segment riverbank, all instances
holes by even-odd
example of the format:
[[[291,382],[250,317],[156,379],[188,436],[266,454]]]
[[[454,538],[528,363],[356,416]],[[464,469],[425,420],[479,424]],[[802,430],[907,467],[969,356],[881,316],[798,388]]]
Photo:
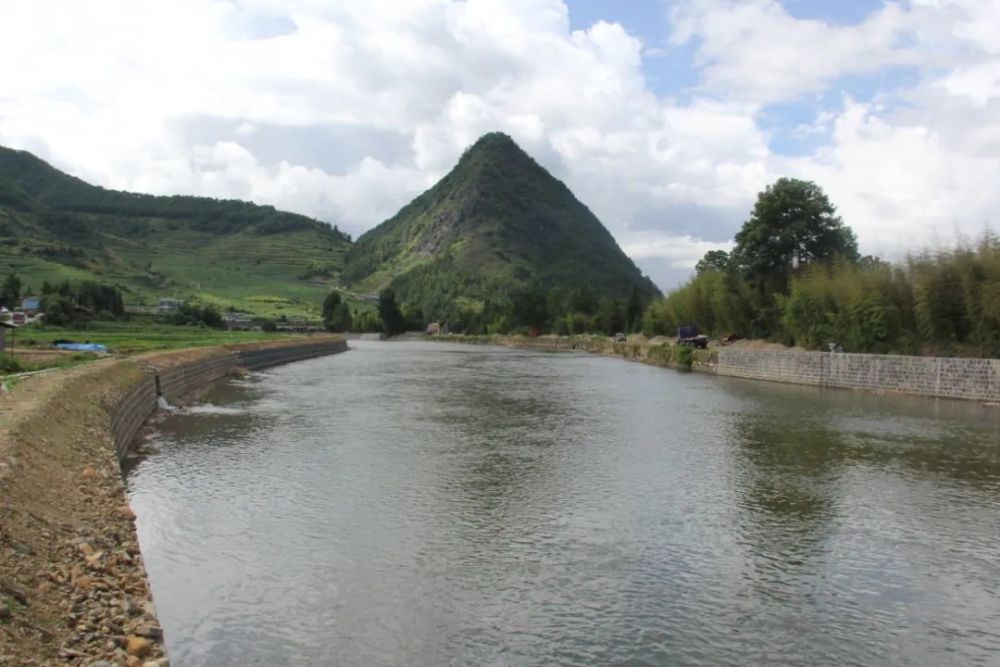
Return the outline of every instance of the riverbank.
[[[621,342],[616,342],[604,336],[558,336],[548,335],[535,337],[500,335],[477,335],[450,334],[428,336],[424,338],[433,341],[487,345],[499,345],[507,347],[556,351],[583,351],[604,356],[618,357],[657,366],[677,369],[714,373],[718,362],[717,349],[696,349],[673,345],[654,339],[650,341],[644,339]]]
[[[229,331],[196,326],[177,326],[135,318],[129,321],[93,321],[82,330],[34,324],[19,328],[14,336],[8,336],[6,354],[7,358],[16,362],[25,372],[89,361],[98,358],[96,354],[65,351],[52,348],[57,341],[69,341],[104,345],[111,354],[128,356],[158,351],[271,342],[301,340],[303,335],[285,333],[258,331]]]
[[[698,350],[675,345],[668,339],[635,339],[625,342],[615,342],[608,338],[595,336],[482,336],[444,335],[428,336],[429,340],[479,344],[493,344],[511,347],[550,350],[577,350],[638,361],[654,365],[706,372],[724,376],[827,388],[856,389],[878,393],[893,393],[977,401],[990,404],[1000,402],[1000,359],[951,358],[818,352],[795,350],[757,349],[742,344]]]
[[[162,634],[156,619],[119,463],[142,424],[154,412],[159,395],[176,405],[191,400],[217,380],[245,368],[254,369],[344,351],[347,345],[342,337],[322,336],[313,338],[156,353],[131,358],[98,360],[88,365],[26,378],[0,397],[0,665],[166,665]]]

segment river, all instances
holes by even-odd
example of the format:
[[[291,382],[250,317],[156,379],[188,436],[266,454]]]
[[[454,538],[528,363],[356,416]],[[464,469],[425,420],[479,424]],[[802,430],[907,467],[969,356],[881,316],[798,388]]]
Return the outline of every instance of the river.
[[[417,342],[352,342],[348,353],[277,368],[213,388],[204,404],[168,416],[155,427],[151,451],[129,469],[127,482],[153,592],[174,667],[197,665],[1000,665],[1000,409],[969,403],[814,389],[683,373],[597,356]]]

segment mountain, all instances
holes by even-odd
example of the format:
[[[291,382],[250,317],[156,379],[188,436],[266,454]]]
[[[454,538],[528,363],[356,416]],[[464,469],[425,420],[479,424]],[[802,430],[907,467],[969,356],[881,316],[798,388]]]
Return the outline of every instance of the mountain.
[[[574,290],[587,285],[595,295],[625,299],[636,289],[645,300],[660,293],[651,281],[644,276],[592,212],[562,183],[536,162],[505,134],[490,132],[465,151],[457,165],[447,176],[388,220],[361,236],[348,253],[342,279],[360,292],[372,292],[391,285],[404,305],[422,310],[429,318],[444,316],[444,312],[457,307],[477,308],[486,300],[501,298],[519,290]]]
[[[156,196],[111,190],[94,186],[58,170],[28,152],[0,147],[0,276],[16,270],[24,283],[38,290],[43,282],[92,280],[119,285],[124,291],[127,305],[152,307],[161,296],[193,299],[266,315],[314,313],[338,277],[351,240],[324,222],[242,201],[183,196]]]

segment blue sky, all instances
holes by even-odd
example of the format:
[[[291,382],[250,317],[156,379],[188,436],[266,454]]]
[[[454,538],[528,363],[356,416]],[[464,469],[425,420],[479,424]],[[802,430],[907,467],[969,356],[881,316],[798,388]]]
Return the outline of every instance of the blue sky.
[[[890,258],[997,229],[994,213],[1000,206],[1000,59],[1000,0],[628,0],[343,0],[323,4],[308,0],[137,0],[110,5],[102,0],[50,0],[44,3],[10,3],[0,24],[0,61],[20,64],[0,71],[0,144],[31,150],[64,170],[106,187],[167,194],[182,193],[247,199],[318,217],[357,235],[378,224],[446,173],[470,143],[487,131],[506,131],[592,209],[644,271],[665,289],[684,281],[705,251],[728,247],[761,190],[783,175],[817,181],[857,233],[862,251]]]
[[[567,0],[571,30],[583,30],[600,21],[619,23],[631,34],[642,40],[644,47],[642,69],[651,90],[658,95],[689,99],[699,83],[696,40],[683,44],[670,44],[670,3],[663,0],[636,0],[612,3],[605,0]],[[770,135],[769,145],[776,153],[791,156],[808,155],[830,138],[826,132],[803,133],[796,129],[815,121],[822,113],[836,110],[845,94],[859,101],[868,101],[883,91],[894,89],[912,79],[913,69],[896,67],[864,75],[845,76],[838,79],[825,91],[806,95],[799,99],[764,106],[758,113],[761,125]],[[792,17],[843,26],[856,25],[884,6],[883,0],[785,0],[781,4]]]

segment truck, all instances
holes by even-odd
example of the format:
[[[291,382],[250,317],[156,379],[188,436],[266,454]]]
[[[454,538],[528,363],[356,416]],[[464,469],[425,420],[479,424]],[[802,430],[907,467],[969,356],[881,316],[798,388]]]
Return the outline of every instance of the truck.
[[[699,348],[707,348],[708,342],[708,337],[700,334],[697,326],[691,324],[679,326],[677,333],[677,344],[682,345]]]

